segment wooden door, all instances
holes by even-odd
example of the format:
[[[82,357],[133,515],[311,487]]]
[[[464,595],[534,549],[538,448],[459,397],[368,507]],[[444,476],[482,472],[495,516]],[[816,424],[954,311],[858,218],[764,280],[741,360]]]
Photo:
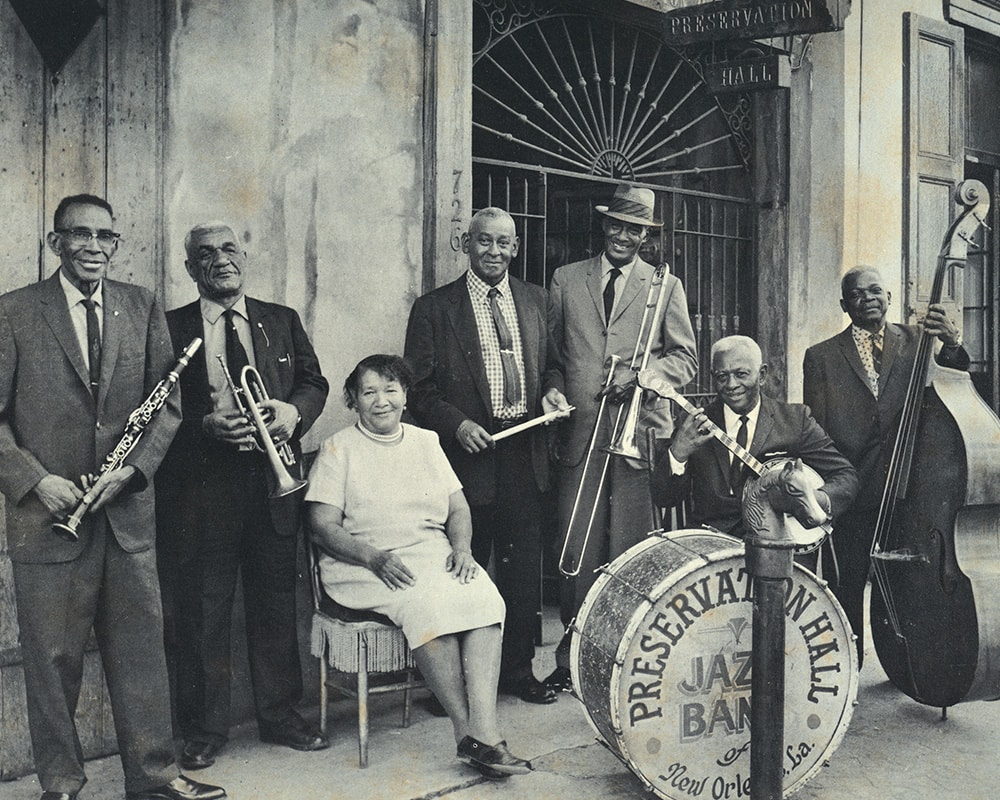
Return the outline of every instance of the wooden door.
[[[903,121],[904,165],[903,243],[904,322],[912,323],[926,311],[942,239],[954,215],[954,189],[964,176],[964,39],[962,29],[911,13],[904,13]],[[956,317],[961,313],[963,292],[961,271],[953,269],[945,285],[942,302],[955,305]]]

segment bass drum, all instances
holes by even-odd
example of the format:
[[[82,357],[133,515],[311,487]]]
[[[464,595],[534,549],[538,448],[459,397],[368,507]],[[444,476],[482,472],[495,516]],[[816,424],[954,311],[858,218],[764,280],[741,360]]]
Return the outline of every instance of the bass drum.
[[[743,542],[715,531],[704,529],[654,533],[606,566],[585,599],[572,631],[571,668],[574,685],[595,731],[657,797],[673,800],[749,798],[752,616],[752,581],[746,570]],[[784,761],[784,796],[791,794],[815,774],[838,746],[849,724],[858,687],[858,670],[853,635],[844,612],[823,581],[796,564],[787,594]]]

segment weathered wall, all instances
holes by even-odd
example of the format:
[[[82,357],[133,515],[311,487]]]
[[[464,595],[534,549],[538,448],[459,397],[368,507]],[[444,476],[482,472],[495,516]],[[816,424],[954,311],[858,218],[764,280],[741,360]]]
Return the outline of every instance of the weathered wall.
[[[423,205],[422,186],[422,117],[423,23],[421,3],[374,4],[363,0],[288,3],[271,0],[205,0],[177,5],[168,27],[168,119],[165,134],[166,298],[169,308],[196,298],[196,292],[183,267],[183,234],[202,219],[230,219],[244,237],[250,258],[250,292],[256,296],[298,308],[313,339],[325,374],[336,388],[359,358],[376,351],[401,352],[406,318],[413,297],[420,291]],[[305,443],[308,449],[352,418],[334,389],[323,416]]]

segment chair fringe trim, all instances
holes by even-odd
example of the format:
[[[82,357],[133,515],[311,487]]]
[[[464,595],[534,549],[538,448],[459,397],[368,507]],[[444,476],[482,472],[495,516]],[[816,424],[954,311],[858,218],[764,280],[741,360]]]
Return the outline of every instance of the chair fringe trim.
[[[416,667],[402,630],[375,622],[344,622],[319,613],[314,613],[311,632],[311,652],[314,657],[322,658],[325,651],[330,667],[341,672],[355,672],[359,671],[358,654],[358,637],[364,637],[368,647],[368,672],[393,672]]]

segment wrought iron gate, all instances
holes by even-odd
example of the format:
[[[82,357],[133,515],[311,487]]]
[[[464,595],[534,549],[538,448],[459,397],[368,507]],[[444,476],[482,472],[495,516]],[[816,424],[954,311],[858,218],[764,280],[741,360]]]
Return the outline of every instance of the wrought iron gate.
[[[756,275],[749,169],[751,127],[749,97],[736,94],[726,106],[707,94],[701,76],[701,55],[673,51],[652,34],[608,17],[530,0],[475,0],[473,74],[473,206],[503,206],[515,217],[522,246],[512,270],[526,280],[546,286],[556,267],[601,252],[604,239],[593,206],[609,199],[617,182],[626,181],[655,190],[663,227],[652,234],[642,254],[651,264],[666,261],[684,284],[699,348],[699,363],[706,364],[712,341],[736,331],[753,335]],[[687,388],[691,394],[710,391],[706,373]]]

